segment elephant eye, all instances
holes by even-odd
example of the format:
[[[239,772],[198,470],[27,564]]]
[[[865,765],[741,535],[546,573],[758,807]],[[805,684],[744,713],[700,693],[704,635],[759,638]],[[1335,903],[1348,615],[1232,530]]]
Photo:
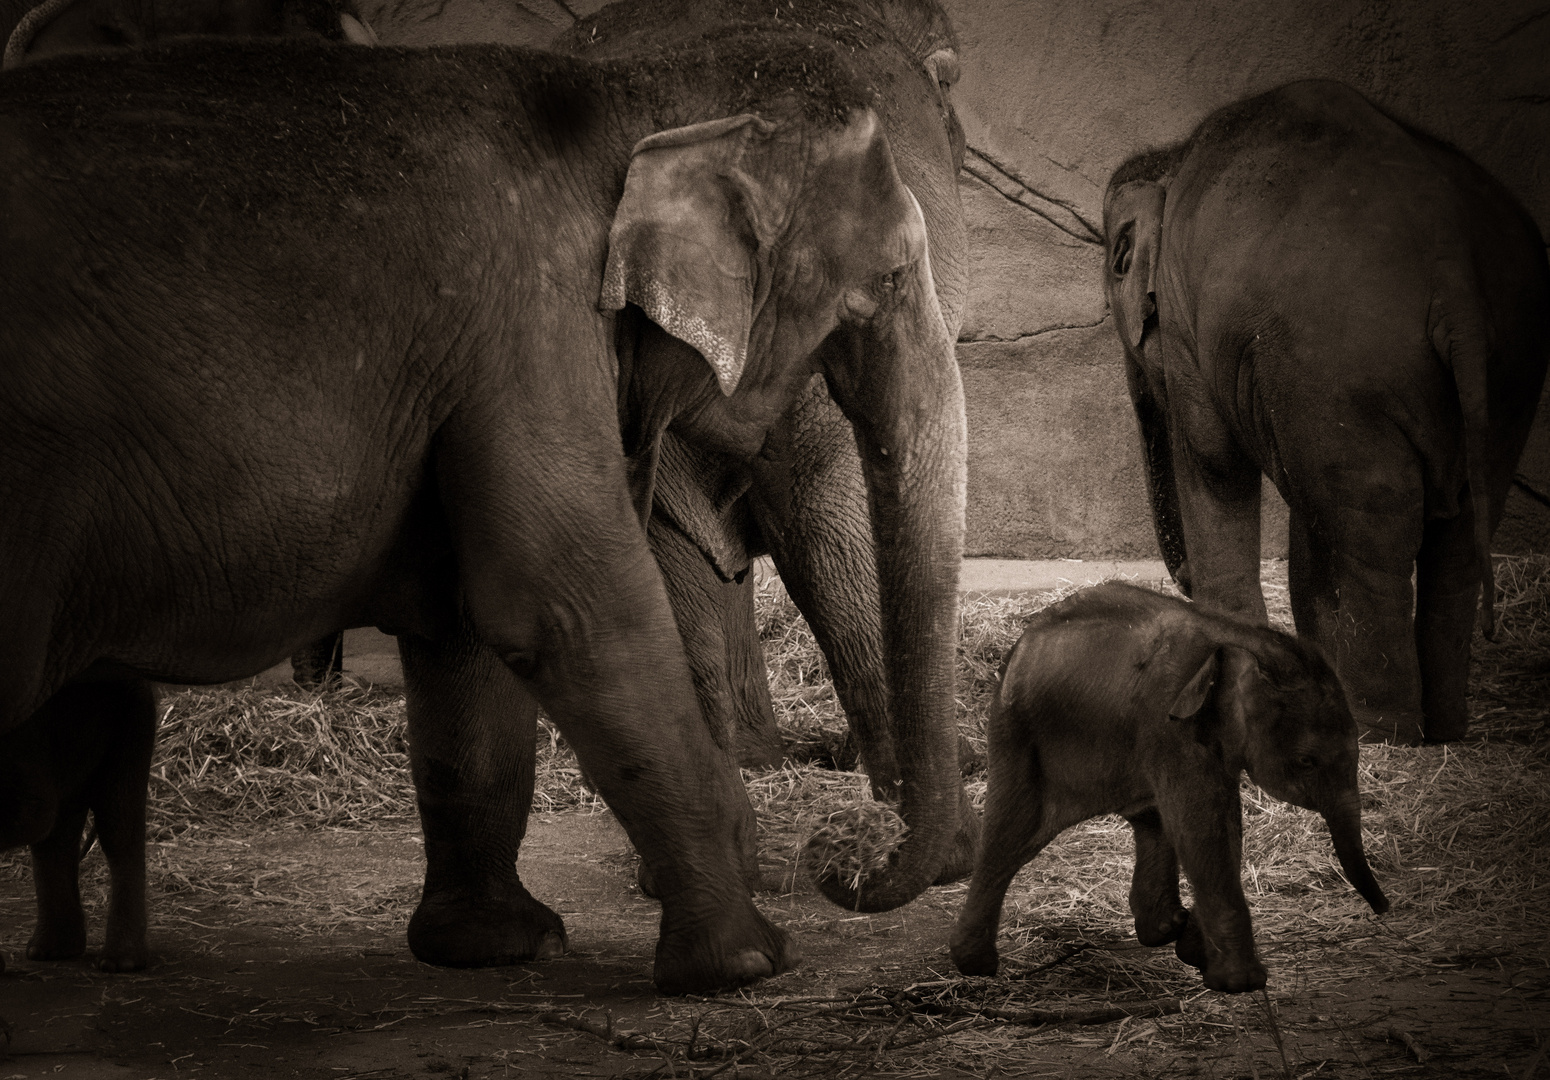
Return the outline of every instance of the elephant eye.
[[[1294,763],[1297,768],[1304,771],[1311,770],[1317,767],[1318,762],[1314,756],[1307,754],[1303,754],[1296,757]]]

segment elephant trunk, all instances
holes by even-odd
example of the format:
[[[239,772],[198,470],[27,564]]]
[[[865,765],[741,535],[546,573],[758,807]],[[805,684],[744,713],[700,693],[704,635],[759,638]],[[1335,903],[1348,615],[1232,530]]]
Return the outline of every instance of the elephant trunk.
[[[954,352],[927,272],[888,334],[864,327],[846,332],[859,361],[847,374],[866,372],[864,386],[830,371],[830,388],[855,429],[865,478],[877,560],[884,658],[891,700],[888,723],[899,784],[899,812],[909,831],[884,868],[863,878],[854,889],[832,874],[819,880],[820,889],[835,903],[857,911],[886,911],[911,901],[935,881],[949,857],[959,825],[961,783],[958,762],[955,685],[959,574],[965,513],[966,443],[963,394]]]
[[[1359,798],[1354,790],[1336,799],[1333,806],[1321,811],[1331,834],[1338,860],[1347,879],[1378,915],[1386,912],[1390,906],[1366,859],[1362,840]]]
[[[1144,368],[1127,348],[1126,369],[1127,381],[1138,425],[1145,468],[1144,473],[1155,534],[1167,568],[1187,597],[1193,593],[1187,562],[1181,513],[1174,473],[1165,406],[1150,387]],[[1157,349],[1157,334],[1154,329],[1143,338],[1139,350]]]

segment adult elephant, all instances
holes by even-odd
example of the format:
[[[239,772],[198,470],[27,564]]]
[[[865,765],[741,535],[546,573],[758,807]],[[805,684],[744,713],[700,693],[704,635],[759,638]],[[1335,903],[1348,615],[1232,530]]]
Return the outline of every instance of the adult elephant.
[[[716,739],[746,765],[773,765],[782,755],[755,618],[750,563],[768,551],[824,650],[861,759],[878,797],[896,801],[902,781],[888,721],[889,704],[867,504],[852,432],[817,378],[753,464],[684,443],[670,431],[664,437],[648,534],[667,586],[703,712]],[[877,88],[876,101],[902,177],[920,202],[927,224],[938,296],[949,331],[956,337],[966,296],[966,235],[955,182],[965,143],[950,96],[958,75],[957,40],[936,0],[805,0],[775,13],[760,3],[693,0],[666,5],[629,1],[608,6],[553,42],[555,48],[592,57],[644,54],[740,27],[778,36],[798,32],[838,41],[851,49],[857,70]],[[371,36],[388,44],[419,45],[483,42],[545,46],[554,33],[542,4],[490,4],[482,0],[443,0],[436,4],[355,0],[340,11],[359,15]],[[189,0],[152,10],[120,0],[73,0],[42,41],[50,52],[99,47],[110,33],[134,43],[182,33],[214,33],[233,22],[213,0]],[[343,666],[339,637],[329,634],[292,658],[298,682],[322,685]],[[303,0],[246,0],[245,33],[295,26]],[[962,877],[972,864],[977,817],[967,813],[945,877]],[[18,56],[36,57],[39,47],[17,39]],[[355,40],[348,17],[342,36]]]
[[[1457,151],[1402,124],[1341,83],[1305,80],[1215,112],[1182,145],[1133,158],[1114,172],[1105,195],[1106,291],[1125,350],[1130,388],[1141,430],[1158,541],[1172,574],[1202,607],[1265,622],[1259,583],[1260,474],[1269,476],[1291,508],[1290,589],[1296,628],[1331,651],[1365,737],[1409,744],[1464,736],[1469,643],[1483,584],[1485,632],[1492,633],[1494,583],[1488,546],[1531,423],[1550,354],[1550,272],[1537,226],[1501,185]]]
[[[876,576],[865,490],[850,427],[831,400],[821,379],[815,379],[792,412],[781,421],[754,462],[686,443],[670,430],[663,437],[648,535],[668,589],[703,713],[717,741],[748,765],[778,762],[781,752],[754,616],[750,561],[767,550],[825,652],[863,764],[877,796],[897,802],[903,779],[892,739]],[[705,0],[652,5],[631,0],[604,8],[555,40],[554,48],[594,57],[644,56],[737,29],[781,40],[792,34],[812,35],[848,49],[858,74],[877,88],[875,100],[902,177],[920,203],[927,225],[938,297],[950,333],[957,336],[966,294],[966,236],[955,182],[965,144],[950,95],[958,76],[957,43],[948,19],[934,0],[805,2],[773,12],[754,2]],[[477,0],[456,0],[435,6],[368,2],[353,5],[383,42],[415,45],[491,39],[531,45],[543,37],[540,18],[514,5],[503,20],[494,20]],[[341,665],[337,636],[330,635],[294,658],[299,681],[322,682]],[[978,818],[965,808],[944,879],[962,877],[972,864]],[[75,0],[81,6],[121,17],[123,0]],[[719,73],[707,72],[708,93],[728,93]],[[751,88],[757,81],[751,68],[744,77]]]
[[[208,42],[117,57],[61,58],[8,72],[0,87],[5,262],[0,267],[0,502],[0,627],[0,731],[19,725],[72,681],[107,676],[210,683],[254,673],[330,628],[379,624],[399,634],[429,869],[410,939],[442,963],[527,959],[564,947],[561,920],[524,890],[512,864],[531,800],[531,694],[559,724],[653,871],[664,905],[654,978],[663,991],[708,991],[785,969],[790,941],[755,910],[743,879],[749,807],[730,758],[707,736],[663,584],[643,532],[664,430],[723,454],[755,458],[818,367],[855,429],[872,513],[907,836],[886,869],[862,884],[869,907],[907,902],[941,872],[958,826],[953,673],[964,476],[963,399],[917,200],[900,179],[868,85],[832,41],[732,31],[647,58],[601,64],[500,47],[415,51]]]

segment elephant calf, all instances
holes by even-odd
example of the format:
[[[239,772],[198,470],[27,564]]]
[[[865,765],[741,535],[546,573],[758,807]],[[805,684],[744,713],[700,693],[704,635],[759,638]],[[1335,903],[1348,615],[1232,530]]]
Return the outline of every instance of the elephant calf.
[[[110,871],[111,895],[104,946],[97,964],[104,971],[134,971],[146,966],[145,847],[146,792],[156,725],[156,701],[149,683],[136,679],[71,684],[55,695],[29,722],[0,737],[0,850],[30,845],[39,918],[26,953],[33,960],[59,960],[83,955],[87,943],[78,880],[81,836],[89,809]]]
[[[1118,812],[1131,823],[1137,847],[1130,901],[1139,940],[1150,947],[1176,941],[1178,957],[1202,970],[1206,986],[1230,993],[1263,987],[1267,973],[1255,954],[1250,918],[1240,881],[1241,837],[1239,774],[1245,768],[1258,785],[1282,800],[1320,812],[1330,827],[1337,856],[1348,878],[1377,913],[1389,906],[1363,855],[1357,782],[1357,729],[1336,676],[1320,652],[1285,634],[1207,614],[1186,602],[1128,585],[1110,582],[1081,592],[1037,614],[1007,658],[989,722],[987,805],[972,884],[952,937],[952,959],[964,974],[995,974],[998,965],[995,940],[1003,899],[1014,874],[1062,831],[1090,817]],[[1181,864],[1195,891],[1194,915],[1181,906],[1177,876]]]

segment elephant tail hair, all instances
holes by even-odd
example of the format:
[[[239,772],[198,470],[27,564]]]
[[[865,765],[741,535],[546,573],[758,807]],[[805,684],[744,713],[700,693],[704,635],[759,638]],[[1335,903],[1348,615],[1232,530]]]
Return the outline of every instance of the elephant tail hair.
[[[1462,415],[1465,468],[1471,506],[1477,563],[1482,589],[1482,631],[1487,640],[1495,640],[1495,579],[1490,547],[1491,532],[1490,505],[1486,471],[1491,429],[1489,410],[1488,373],[1491,354],[1490,336],[1484,314],[1479,308],[1477,288],[1462,287],[1442,299],[1440,319],[1435,317],[1431,331],[1433,345],[1446,366],[1452,371]]]

